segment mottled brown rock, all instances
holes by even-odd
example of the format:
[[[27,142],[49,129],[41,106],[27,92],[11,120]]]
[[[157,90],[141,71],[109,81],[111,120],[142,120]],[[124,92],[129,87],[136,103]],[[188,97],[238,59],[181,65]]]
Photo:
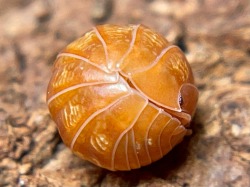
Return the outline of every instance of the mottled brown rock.
[[[101,23],[108,19],[108,17],[112,14],[113,0],[94,0],[93,3],[92,7],[91,16],[94,22],[99,23]]]
[[[76,157],[61,142],[55,125],[49,115],[45,101],[46,89],[50,75],[53,62],[58,52],[67,44],[91,29],[94,24],[92,20],[94,1],[80,1],[54,0],[49,1],[39,0],[8,1],[0,0],[0,186],[139,186],[194,187],[198,186],[205,187],[250,186],[250,65],[250,5],[249,0],[234,1],[214,0],[171,0],[164,2],[160,0],[149,1],[119,0],[114,2],[112,12],[104,23],[127,24],[142,23],[161,33],[184,50],[192,67],[200,93],[200,97],[196,114],[192,123],[193,133],[161,160],[149,166],[129,172],[112,172],[102,169]]]

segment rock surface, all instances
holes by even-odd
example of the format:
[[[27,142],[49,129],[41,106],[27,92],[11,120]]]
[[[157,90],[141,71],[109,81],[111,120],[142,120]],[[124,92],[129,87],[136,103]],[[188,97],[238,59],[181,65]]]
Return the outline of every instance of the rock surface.
[[[205,187],[250,186],[250,59],[250,0],[227,1],[221,0],[171,0],[167,1],[159,0],[143,1],[125,0],[110,1],[96,0],[94,5],[91,1],[74,1],[70,3],[66,0],[39,0],[35,1],[27,0],[20,1],[14,0],[8,1],[0,0],[0,147],[0,186],[126,186]],[[65,147],[61,141],[54,123],[50,118],[45,101],[46,89],[50,75],[53,62],[58,52],[66,45],[87,31],[100,20],[104,23],[127,24],[142,23],[161,33],[172,42],[180,46],[185,52],[194,72],[200,95],[197,111],[192,123],[193,135],[187,138],[162,159],[146,167],[128,172],[111,172],[97,167],[76,157]],[[92,13],[101,7],[102,19],[92,17],[98,15]],[[109,2],[109,7],[102,4]]]

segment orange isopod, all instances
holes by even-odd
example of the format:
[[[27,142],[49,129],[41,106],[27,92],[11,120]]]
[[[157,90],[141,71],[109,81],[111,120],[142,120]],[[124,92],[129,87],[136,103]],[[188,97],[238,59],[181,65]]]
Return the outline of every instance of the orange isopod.
[[[68,45],[57,57],[47,91],[47,102],[52,118],[55,122],[64,143],[77,155],[101,167],[111,170],[129,170],[142,167],[160,159],[166,154],[177,144],[182,141],[183,137],[189,132],[188,127],[196,108],[198,97],[198,91],[194,84],[192,71],[182,51],[176,46],[171,44],[161,35],[142,25],[119,26],[115,25],[101,25],[96,27]]]

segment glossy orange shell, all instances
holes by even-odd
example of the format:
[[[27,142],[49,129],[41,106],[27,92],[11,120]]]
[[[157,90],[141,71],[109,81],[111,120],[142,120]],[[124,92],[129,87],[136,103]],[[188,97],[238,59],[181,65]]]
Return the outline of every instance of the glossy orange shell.
[[[56,123],[63,141],[77,155],[101,167],[111,170],[128,170],[147,165],[161,158],[183,139],[187,132],[187,127],[195,110],[198,97],[198,92],[195,86],[192,71],[182,51],[176,46],[169,43],[164,37],[142,25],[119,26],[113,25],[101,25],[88,32],[83,36],[70,44],[59,54],[54,65],[51,79],[48,86],[47,101],[52,118]]]

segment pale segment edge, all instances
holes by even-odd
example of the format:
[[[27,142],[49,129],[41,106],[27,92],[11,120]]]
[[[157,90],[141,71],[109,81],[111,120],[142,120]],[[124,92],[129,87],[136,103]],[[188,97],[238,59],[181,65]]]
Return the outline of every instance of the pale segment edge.
[[[129,124],[127,128],[120,134],[115,143],[112,151],[111,164],[111,168],[114,169],[114,160],[116,151],[119,144],[124,135],[131,129],[132,129],[138,119],[143,111],[146,107],[148,104],[148,100],[149,99],[145,98],[142,96],[144,98],[145,102],[143,106],[140,110],[135,118],[132,122],[133,123]],[[133,89],[132,89],[134,93],[135,93],[141,96],[141,94],[135,90]],[[127,158],[127,155],[126,156]]]
[[[102,84],[108,84],[117,83],[117,82],[119,78],[119,73],[115,71],[116,79],[115,81],[102,81],[87,83],[83,83],[72,86],[69,87],[62,90],[58,92],[54,95],[48,99],[47,104],[49,105],[54,99],[67,92],[76,89],[87,86],[92,86]],[[94,63],[81,56],[69,53],[62,53],[58,55],[58,59],[60,57],[70,57],[81,60],[87,63],[96,67],[102,71],[104,71],[103,69]]]
[[[73,137],[70,147],[73,151],[73,149],[74,145],[77,139],[82,131],[91,120],[98,115],[114,105],[124,98],[129,96],[130,95],[132,94],[130,93],[127,94],[117,99],[105,107],[96,111],[91,115],[89,117],[80,127],[74,136],[74,139]]]

